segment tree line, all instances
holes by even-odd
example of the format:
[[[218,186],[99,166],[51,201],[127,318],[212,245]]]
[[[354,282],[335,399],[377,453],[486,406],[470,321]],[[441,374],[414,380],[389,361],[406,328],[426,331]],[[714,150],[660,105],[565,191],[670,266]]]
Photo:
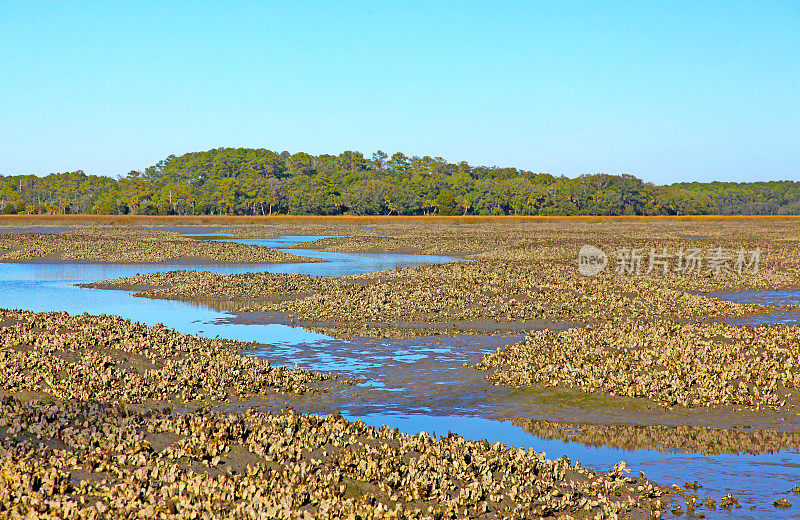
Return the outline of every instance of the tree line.
[[[573,178],[493,166],[471,166],[467,162],[451,163],[439,157],[390,155],[378,150],[370,158],[350,150],[337,155],[278,152],[263,149],[221,148],[169,157],[141,171],[133,171],[116,179],[77,171],[44,175],[0,176],[0,213],[54,214],[215,215],[341,215],[693,215],[716,214],[800,214],[800,182],[784,181],[741,183],[717,182],[695,182],[658,186],[629,175],[592,174]]]

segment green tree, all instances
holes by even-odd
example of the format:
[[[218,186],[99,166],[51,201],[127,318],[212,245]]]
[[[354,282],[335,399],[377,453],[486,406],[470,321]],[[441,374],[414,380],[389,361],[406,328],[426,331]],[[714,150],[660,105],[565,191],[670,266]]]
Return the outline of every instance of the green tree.
[[[17,213],[24,210],[25,206],[24,202],[18,192],[13,189],[7,182],[0,181],[0,213],[11,214]]]
[[[444,189],[440,191],[435,200],[436,206],[440,215],[454,215],[458,214],[456,203],[452,192],[448,189]]]

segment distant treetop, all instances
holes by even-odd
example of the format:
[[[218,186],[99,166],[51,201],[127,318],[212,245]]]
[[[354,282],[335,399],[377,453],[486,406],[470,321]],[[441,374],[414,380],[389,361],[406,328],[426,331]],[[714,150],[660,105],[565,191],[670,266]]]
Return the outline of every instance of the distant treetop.
[[[0,177],[0,213],[32,213],[186,215],[198,214],[255,215],[287,214],[300,215],[702,215],[706,214],[753,215],[800,214],[800,183],[789,181],[740,183],[718,182],[694,182],[657,186],[630,175],[592,174],[572,179],[506,167],[472,166],[465,162],[449,163],[440,157],[391,155],[379,150],[366,159],[360,152],[346,151],[338,155],[277,152],[264,149],[220,148],[168,157],[142,171],[132,171],[118,179],[75,172]]]

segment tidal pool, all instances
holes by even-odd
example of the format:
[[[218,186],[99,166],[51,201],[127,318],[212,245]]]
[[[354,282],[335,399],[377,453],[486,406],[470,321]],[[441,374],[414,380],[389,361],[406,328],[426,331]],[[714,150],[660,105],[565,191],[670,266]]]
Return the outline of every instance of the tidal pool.
[[[133,297],[130,292],[78,288],[74,284],[137,274],[183,269],[236,273],[262,271],[329,276],[349,275],[417,265],[455,261],[450,256],[330,253],[311,250],[285,248],[321,237],[299,236],[267,239],[236,239],[240,243],[263,245],[328,261],[324,263],[263,265],[191,264],[173,262],[152,264],[110,264],[81,262],[0,264],[0,306],[6,308],[98,314],[114,314],[147,324],[163,323],[181,332],[263,343],[273,345],[250,352],[276,364],[295,365],[315,370],[329,370],[363,379],[356,385],[342,390],[341,395],[299,399],[291,403],[300,411],[326,414],[337,410],[350,419],[361,419],[373,426],[387,425],[414,434],[423,431],[444,435],[451,431],[472,440],[481,439],[544,451],[552,460],[563,455],[588,467],[606,471],[623,459],[636,475],[642,470],[648,478],[666,485],[698,480],[703,487],[695,494],[719,499],[728,492],[737,495],[743,507],[729,511],[701,509],[708,518],[800,518],[800,497],[787,492],[800,481],[800,453],[792,451],[758,455],[732,455],[666,454],[647,449],[629,451],[606,447],[593,447],[574,442],[541,439],[497,418],[523,416],[533,408],[546,415],[550,407],[556,412],[566,401],[571,406],[584,406],[588,412],[604,403],[584,394],[557,395],[549,391],[529,392],[488,384],[483,373],[464,366],[478,361],[482,355],[520,339],[512,335],[339,340],[298,327],[277,323],[264,324],[243,322],[230,313],[195,304]],[[772,501],[784,497],[795,504],[791,510],[773,509]]]

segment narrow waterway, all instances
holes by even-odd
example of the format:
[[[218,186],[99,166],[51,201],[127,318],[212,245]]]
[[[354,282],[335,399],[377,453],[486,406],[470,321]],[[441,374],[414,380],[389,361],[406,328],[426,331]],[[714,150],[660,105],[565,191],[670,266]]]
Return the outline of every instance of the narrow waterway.
[[[451,431],[470,439],[481,439],[540,450],[553,459],[565,455],[587,467],[606,470],[623,459],[636,475],[641,470],[649,478],[665,485],[697,480],[704,486],[696,494],[719,499],[728,492],[738,496],[743,508],[731,510],[703,510],[707,518],[800,518],[800,497],[787,492],[800,482],[800,453],[792,451],[758,455],[731,455],[667,454],[645,449],[629,451],[606,447],[593,447],[573,442],[541,439],[497,418],[525,416],[535,409],[539,415],[557,414],[566,407],[585,408],[585,417],[591,417],[592,410],[608,404],[584,394],[510,389],[487,384],[482,373],[463,365],[475,363],[484,354],[517,340],[519,336],[441,336],[406,339],[362,339],[344,341],[282,323],[251,323],[234,314],[195,304],[133,297],[130,292],[79,288],[74,284],[137,274],[176,270],[211,270],[225,274],[261,271],[329,276],[338,276],[379,271],[399,267],[455,261],[450,257],[415,255],[330,253],[312,250],[286,248],[321,237],[297,236],[271,239],[243,239],[236,242],[263,245],[300,255],[323,259],[324,263],[253,265],[165,263],[147,264],[58,263],[0,263],[0,307],[38,311],[64,311],[74,314],[114,314],[147,324],[163,323],[185,333],[217,336],[272,345],[250,353],[268,358],[274,364],[295,365],[315,370],[328,370],[361,378],[361,382],[337,395],[293,402],[300,411],[326,414],[335,411],[375,426],[386,424],[408,433],[429,432],[444,435]],[[784,497],[796,505],[790,510],[777,510],[772,507],[773,500]]]

